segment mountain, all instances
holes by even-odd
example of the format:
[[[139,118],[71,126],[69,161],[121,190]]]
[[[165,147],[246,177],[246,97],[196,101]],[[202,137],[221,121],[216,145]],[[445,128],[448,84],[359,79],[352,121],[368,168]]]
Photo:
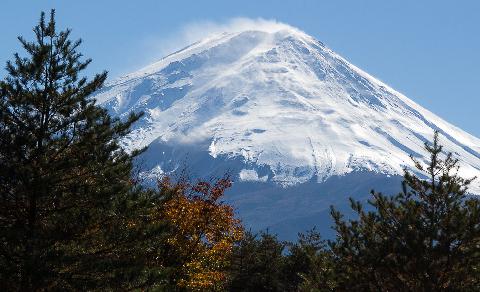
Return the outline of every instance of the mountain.
[[[146,113],[123,144],[127,150],[146,146],[150,146],[138,161],[143,177],[150,178],[173,173],[185,167],[192,176],[210,177],[230,173],[236,182],[227,199],[232,202],[247,225],[255,230],[267,228],[287,238],[315,224],[325,231],[330,224],[328,213],[331,204],[347,211],[349,195],[364,201],[371,187],[384,192],[399,192],[403,168],[414,169],[410,155],[422,162],[428,161],[423,144],[431,140],[434,130],[439,131],[442,145],[460,159],[462,175],[466,177],[480,176],[480,140],[443,120],[385,84],[356,67],[315,39],[299,30],[283,24],[264,29],[245,29],[213,35],[182,49],[143,69],[120,78],[110,83],[93,97],[115,116],[124,117],[132,111]],[[477,180],[470,191],[480,194],[480,184]]]

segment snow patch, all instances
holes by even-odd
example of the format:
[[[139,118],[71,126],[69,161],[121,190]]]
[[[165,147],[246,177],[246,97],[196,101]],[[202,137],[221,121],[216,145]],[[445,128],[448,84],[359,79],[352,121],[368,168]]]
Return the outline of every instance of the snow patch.
[[[251,169],[242,169],[239,174],[239,177],[241,181],[248,182],[266,182],[268,179],[268,175],[260,177],[256,171],[257,170]]]
[[[212,141],[208,149],[210,155],[214,158],[218,157],[217,156],[215,144],[215,140],[212,140]]]

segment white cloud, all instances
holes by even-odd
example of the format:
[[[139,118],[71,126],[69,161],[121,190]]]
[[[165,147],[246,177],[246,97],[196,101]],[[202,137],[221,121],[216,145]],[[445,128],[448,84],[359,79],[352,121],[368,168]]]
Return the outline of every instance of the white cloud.
[[[163,57],[185,47],[195,42],[211,36],[220,34],[226,32],[231,33],[249,30],[265,31],[270,33],[286,29],[295,30],[299,30],[287,24],[271,19],[267,19],[259,18],[255,19],[245,18],[233,18],[223,23],[210,21],[200,21],[188,23],[179,29],[173,31],[168,35],[163,37],[151,36],[146,39],[142,45],[142,54],[144,59],[143,66],[147,65],[159,60]]]
[[[296,29],[288,25],[274,20],[268,20],[260,18],[256,19],[244,18],[234,18],[225,23],[219,23],[208,21],[191,23],[182,28],[182,38],[188,44],[215,34],[219,34],[225,32],[229,32],[231,33],[249,30],[265,31],[270,33],[286,29]]]

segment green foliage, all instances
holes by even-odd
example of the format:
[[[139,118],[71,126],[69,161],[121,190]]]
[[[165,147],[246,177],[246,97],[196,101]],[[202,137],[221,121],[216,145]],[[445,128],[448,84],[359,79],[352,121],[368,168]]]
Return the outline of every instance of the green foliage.
[[[232,291],[285,291],[285,281],[283,274],[285,263],[285,259],[283,255],[286,247],[286,243],[280,242],[275,235],[267,233],[260,233],[260,238],[248,231],[237,247],[235,248],[232,263],[232,270],[230,275],[231,279],[229,290]]]
[[[325,241],[321,239],[320,234],[313,229],[305,234],[299,234],[298,242],[292,245],[289,251],[290,253],[287,259],[289,263],[287,266],[289,271],[294,271],[297,273],[287,273],[288,281],[291,285],[289,291],[332,291],[337,287],[336,268],[335,260]]]
[[[143,271],[145,263],[141,261],[144,252],[135,255],[136,245],[144,246],[149,239],[163,233],[164,228],[156,224],[148,224],[144,207],[149,206],[154,198],[152,193],[139,191],[131,179],[132,160],[139,152],[125,153],[119,146],[119,140],[127,134],[130,127],[140,116],[133,114],[125,121],[112,118],[88,96],[101,87],[107,76],[106,72],[97,75],[90,81],[80,75],[92,60],[82,60],[82,55],[77,51],[82,41],[69,40],[70,31],[57,31],[53,11],[47,23],[43,12],[38,25],[34,27],[35,40],[30,42],[18,37],[26,53],[26,57],[15,54],[13,61],[7,63],[7,76],[0,84],[0,284],[6,290],[86,289],[117,286],[123,288],[126,282],[136,285],[142,284],[141,277],[148,283],[153,273]],[[148,225],[148,231],[140,227]]]
[[[333,289],[335,285],[333,264],[331,254],[326,248],[326,244],[315,230],[300,235],[297,243],[282,242],[278,240],[276,236],[268,233],[262,233],[258,236],[248,232],[235,249],[231,266],[229,291],[316,291],[317,287],[321,287],[321,291]]]
[[[359,202],[352,201],[352,208],[358,215],[358,220],[345,221],[339,212],[332,209],[338,239],[330,244],[342,276],[340,290],[349,289],[361,291],[446,291],[465,291],[480,290],[480,203],[478,199],[466,195],[467,188],[472,180],[458,177],[458,161],[449,153],[442,159],[442,148],[438,142],[438,133],[435,133],[433,145],[426,144],[426,149],[430,155],[430,162],[426,168],[420,162],[415,161],[417,168],[428,173],[429,177],[424,180],[405,170],[404,192],[392,197],[372,192],[373,199],[370,203],[374,210],[366,212]]]

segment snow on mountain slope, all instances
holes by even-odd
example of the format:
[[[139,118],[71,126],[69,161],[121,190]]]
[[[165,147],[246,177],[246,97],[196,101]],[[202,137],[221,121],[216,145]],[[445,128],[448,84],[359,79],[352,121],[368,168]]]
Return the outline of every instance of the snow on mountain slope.
[[[480,140],[443,120],[406,97],[353,65],[318,41],[297,29],[281,24],[266,29],[235,31],[215,35],[195,43],[143,69],[123,77],[109,84],[93,97],[113,114],[123,117],[132,111],[142,111],[146,114],[124,142],[127,149],[156,145],[163,145],[172,151],[165,154],[165,149],[149,155],[148,172],[157,174],[175,169],[166,165],[188,152],[177,149],[189,149],[221,164],[231,160],[236,162],[235,174],[239,181],[272,183],[285,187],[313,181],[321,183],[330,177],[360,171],[365,171],[388,176],[402,174],[403,167],[413,168],[409,154],[425,162],[424,141],[430,141],[434,130],[438,130],[446,150],[454,153],[461,160],[461,174],[467,177],[480,176]],[[480,193],[480,184],[477,180],[472,187],[473,192]]]

